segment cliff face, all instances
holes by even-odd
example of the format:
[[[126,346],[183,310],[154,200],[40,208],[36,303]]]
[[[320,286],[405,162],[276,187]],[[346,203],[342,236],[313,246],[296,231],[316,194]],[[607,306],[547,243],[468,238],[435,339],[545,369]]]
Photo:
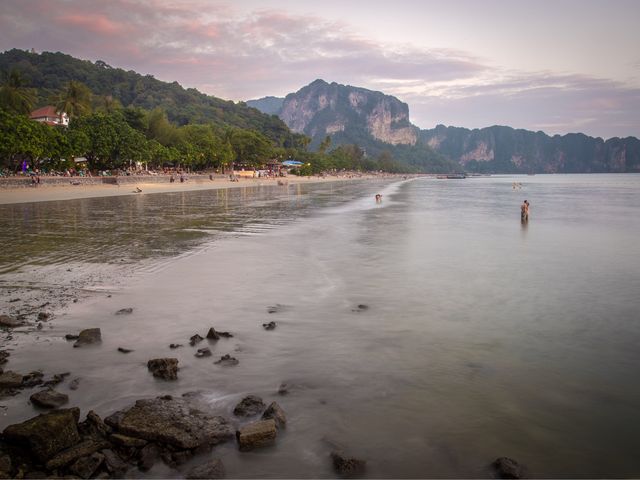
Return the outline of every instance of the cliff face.
[[[498,126],[472,130],[461,128],[439,125],[434,129],[421,131],[420,141],[462,165],[467,171],[505,173],[575,173],[640,172],[640,140],[634,137],[620,138],[613,138],[606,141],[581,134],[573,134],[549,136],[543,133]]]
[[[364,89],[317,80],[309,85],[287,96],[278,115],[294,132],[303,133],[310,136],[316,144],[326,136],[341,132],[344,139],[361,137],[364,131],[377,141],[393,145],[416,145],[419,130],[409,122],[408,106],[394,97]]]

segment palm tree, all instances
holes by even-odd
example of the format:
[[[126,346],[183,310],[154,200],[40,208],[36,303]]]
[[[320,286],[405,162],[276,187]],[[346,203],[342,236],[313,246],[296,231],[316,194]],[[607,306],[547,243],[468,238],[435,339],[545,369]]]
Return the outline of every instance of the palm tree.
[[[10,112],[20,114],[29,114],[35,102],[36,96],[34,89],[25,87],[21,74],[16,70],[12,70],[9,74],[7,79],[0,88],[0,106]]]
[[[58,111],[65,112],[69,115],[69,118],[75,118],[87,114],[91,112],[91,99],[92,95],[90,89],[83,83],[71,80],[68,85],[66,91],[60,94],[57,100],[56,107]]]

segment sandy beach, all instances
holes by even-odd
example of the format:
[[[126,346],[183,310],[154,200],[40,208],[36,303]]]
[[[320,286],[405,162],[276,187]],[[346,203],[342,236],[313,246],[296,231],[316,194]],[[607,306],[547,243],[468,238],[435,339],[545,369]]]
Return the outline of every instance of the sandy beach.
[[[133,195],[219,189],[277,185],[278,179],[256,178],[242,178],[237,182],[232,182],[225,178],[215,178],[211,180],[207,178],[191,178],[183,183],[177,182],[173,183],[165,182],[150,182],[148,177],[140,177],[138,182],[135,178],[127,177],[126,183],[115,185],[108,184],[48,185],[44,183],[36,187],[10,187],[0,188],[0,204],[9,204],[33,202],[56,201],[98,197]],[[278,180],[290,185],[355,180],[381,178],[374,175],[344,175],[346,176],[308,177],[289,176]],[[140,193],[135,189],[141,189]]]

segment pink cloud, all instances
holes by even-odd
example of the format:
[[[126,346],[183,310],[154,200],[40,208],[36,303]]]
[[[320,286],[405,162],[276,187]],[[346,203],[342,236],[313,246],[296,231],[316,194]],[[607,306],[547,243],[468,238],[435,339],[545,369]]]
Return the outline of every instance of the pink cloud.
[[[78,13],[74,14],[69,14],[58,17],[58,19],[61,23],[75,27],[80,27],[93,32],[105,35],[112,35],[121,33],[123,29],[122,25],[119,25],[110,20],[107,16],[100,14],[85,14]]]

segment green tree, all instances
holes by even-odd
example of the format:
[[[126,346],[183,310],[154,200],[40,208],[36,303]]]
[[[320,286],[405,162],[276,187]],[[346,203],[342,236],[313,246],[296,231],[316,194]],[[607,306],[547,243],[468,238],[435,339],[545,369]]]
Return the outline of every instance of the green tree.
[[[12,70],[9,74],[6,80],[0,88],[0,108],[4,108],[6,111],[17,114],[29,114],[36,100],[36,94],[34,89],[26,87],[23,79],[18,70]]]
[[[56,99],[56,107],[58,111],[62,111],[68,114],[70,119],[80,117],[91,113],[91,107],[92,95],[90,90],[84,83],[72,80],[68,82],[65,91],[58,95]]]

